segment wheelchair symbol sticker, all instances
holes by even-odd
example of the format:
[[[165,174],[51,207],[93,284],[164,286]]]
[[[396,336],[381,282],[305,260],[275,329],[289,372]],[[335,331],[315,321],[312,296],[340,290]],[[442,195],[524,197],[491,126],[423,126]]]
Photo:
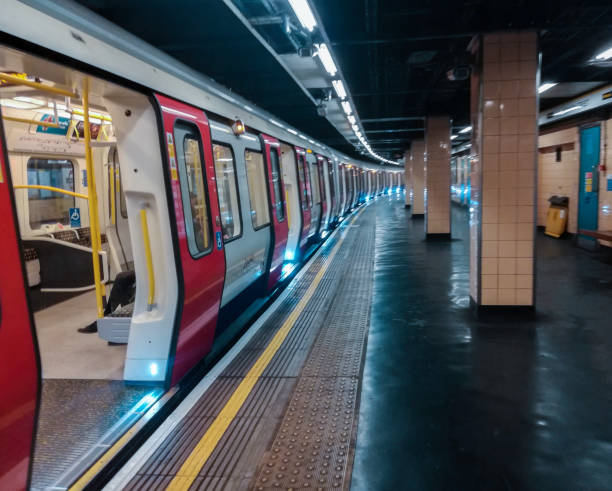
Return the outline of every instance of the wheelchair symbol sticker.
[[[222,249],[222,235],[220,231],[217,231],[215,235],[216,235],[216,239],[217,249],[220,250]]]
[[[73,228],[80,228],[81,226],[81,221],[80,208],[70,208],[69,211],[70,226]]]

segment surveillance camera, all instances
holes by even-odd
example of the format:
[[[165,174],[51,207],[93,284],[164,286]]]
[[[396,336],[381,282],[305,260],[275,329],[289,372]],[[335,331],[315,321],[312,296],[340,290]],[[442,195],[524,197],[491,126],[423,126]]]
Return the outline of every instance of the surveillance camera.
[[[460,81],[467,80],[470,76],[471,71],[469,65],[459,65],[454,67],[447,71],[446,76],[449,81]]]

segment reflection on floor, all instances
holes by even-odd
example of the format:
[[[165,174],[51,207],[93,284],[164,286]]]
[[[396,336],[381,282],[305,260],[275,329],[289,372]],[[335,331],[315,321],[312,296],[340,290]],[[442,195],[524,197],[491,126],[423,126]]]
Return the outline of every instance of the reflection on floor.
[[[152,387],[129,386],[119,381],[89,380],[44,380],[31,481],[32,489],[41,490],[58,484],[62,477],[93,448],[106,433],[144,397],[156,391]]]
[[[38,312],[34,316],[44,379],[95,379],[122,380],[126,349],[125,345],[109,345],[96,334],[86,334],[77,332],[78,328],[85,326],[96,319],[96,308],[95,293],[90,291]]]
[[[495,322],[476,319],[469,310],[469,245],[466,210],[453,207],[453,242],[424,242],[423,220],[411,219],[402,202],[376,202],[378,220],[372,313],[364,375],[352,490],[412,489],[509,490],[577,489],[609,491],[612,480],[612,329],[612,265],[605,261],[604,250],[595,254],[576,248],[572,240],[558,240],[537,234],[537,316],[532,321],[506,317]]]

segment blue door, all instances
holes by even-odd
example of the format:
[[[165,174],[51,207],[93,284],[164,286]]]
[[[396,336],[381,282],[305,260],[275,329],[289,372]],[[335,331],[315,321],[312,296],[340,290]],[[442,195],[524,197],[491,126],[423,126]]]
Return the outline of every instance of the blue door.
[[[578,217],[578,229],[596,230],[598,227],[598,194],[599,178],[598,168],[600,156],[600,126],[595,126],[586,128],[580,130],[580,169],[579,192]]]

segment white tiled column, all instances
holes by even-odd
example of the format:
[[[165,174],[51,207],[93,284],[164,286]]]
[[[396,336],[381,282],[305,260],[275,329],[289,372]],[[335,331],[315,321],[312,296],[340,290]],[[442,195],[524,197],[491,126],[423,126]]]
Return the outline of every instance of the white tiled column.
[[[446,116],[427,117],[425,139],[426,143],[425,188],[426,201],[425,205],[426,223],[426,235],[431,236],[450,235],[450,183],[451,179],[450,156],[451,143],[450,145],[451,127],[450,118]]]
[[[412,217],[423,217],[425,212],[424,186],[425,146],[425,141],[413,141],[411,145],[410,158],[411,180],[412,186],[411,201]]]
[[[407,208],[411,207],[412,183],[412,162],[410,156],[410,150],[406,150],[405,155],[404,162],[405,164],[403,178],[404,176],[405,194],[405,207]]]
[[[471,257],[470,267],[472,300],[480,307],[534,307],[534,279],[535,263],[534,252],[536,203],[535,198],[538,130],[537,125],[538,106],[537,89],[539,66],[536,34],[532,32],[502,32],[482,35],[474,46],[475,54],[479,59],[472,76],[472,201],[470,217]]]

